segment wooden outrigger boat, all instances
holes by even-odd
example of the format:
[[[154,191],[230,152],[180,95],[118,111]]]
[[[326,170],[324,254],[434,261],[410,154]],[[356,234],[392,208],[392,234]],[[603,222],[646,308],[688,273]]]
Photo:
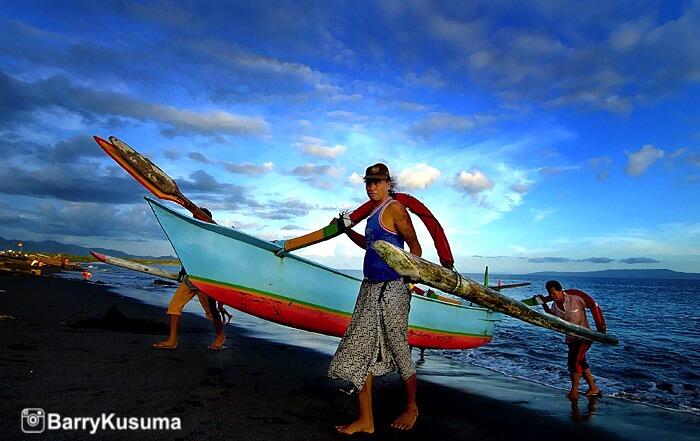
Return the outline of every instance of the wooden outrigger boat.
[[[268,320],[297,328],[335,336],[343,335],[348,326],[361,280],[306,259],[288,253],[293,250],[335,237],[365,217],[372,208],[366,203],[348,215],[342,213],[339,221],[318,231],[280,243],[270,243],[233,229],[217,225],[210,216],[181,193],[176,183],[155,164],[115,137],[110,137],[110,142],[96,136],[95,140],[105,152],[147,189],[159,198],[177,203],[194,215],[194,219],[170,209],[150,198],[146,198],[192,281],[197,287],[214,298],[237,309]],[[552,330],[608,344],[619,344],[615,337],[566,322],[551,315],[532,310],[532,302],[525,303],[502,295],[499,290],[528,285],[528,283],[488,286],[488,266],[483,286],[463,276],[453,269],[454,260],[442,228],[427,208],[409,195],[395,194],[406,199],[407,206],[429,227],[439,255],[441,267],[381,241],[373,245],[378,254],[397,272],[407,278],[452,293],[472,303],[466,306],[440,296],[427,297],[414,294],[409,320],[408,342],[414,347],[424,348],[465,349],[484,345],[492,339],[495,323],[501,320],[500,313]]]
[[[231,228],[197,220],[171,209],[152,199],[146,198],[193,284],[212,297],[236,309],[267,320],[296,328],[334,336],[343,336],[349,322],[362,280],[293,254],[280,257],[276,255],[283,247]],[[408,341],[411,346],[422,348],[461,349],[478,347],[487,343],[492,339],[495,325],[501,318],[500,314],[482,307],[459,305],[413,294],[409,319]]]

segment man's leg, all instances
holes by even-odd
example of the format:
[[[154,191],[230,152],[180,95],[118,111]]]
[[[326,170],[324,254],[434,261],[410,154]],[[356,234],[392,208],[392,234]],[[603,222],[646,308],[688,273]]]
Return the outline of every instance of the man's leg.
[[[578,394],[579,382],[581,375],[580,373],[572,371],[570,371],[571,387],[571,389],[567,396],[570,399],[574,399],[578,398]]]
[[[338,432],[348,435],[359,432],[374,433],[374,426],[372,404],[372,375],[368,374],[367,378],[364,385],[358,394],[359,410],[359,415],[358,419],[349,424],[341,426],[335,426]]]
[[[169,318],[169,336],[166,340],[153,344],[152,347],[156,349],[177,349],[178,333],[181,313],[185,304],[191,300],[195,294],[194,290],[189,289],[185,283],[181,283],[178,287],[172,298],[167,311]]]
[[[224,345],[226,338],[223,329],[224,326],[221,318],[212,320],[214,327],[216,336],[214,342],[207,347],[210,349],[215,350],[219,350],[226,349],[226,346]]]
[[[601,392],[597,386],[589,368],[586,368],[583,372],[583,376],[589,388],[585,393],[585,397],[591,397],[599,395]]]
[[[176,349],[178,341],[178,334],[180,319],[180,315],[169,314],[169,336],[166,340],[153,344],[152,347],[156,349]]]
[[[199,291],[198,297],[203,308],[208,318],[212,320],[215,332],[215,340],[208,347],[209,349],[216,350],[222,350],[227,348],[224,345],[226,338],[223,329],[224,327],[221,315],[217,307],[215,299]]]
[[[402,430],[410,430],[414,425],[419,414],[416,399],[416,392],[417,386],[416,375],[414,374],[404,381],[407,398],[407,403],[404,412],[395,419],[391,426],[394,428]]]
[[[410,306],[410,291],[402,282],[397,286],[392,283],[385,291],[382,306],[382,318],[386,334],[388,346],[405,386],[407,403],[404,411],[392,422],[391,427],[401,430],[409,430],[413,428],[419,414],[416,402],[416,371],[411,356],[411,351],[407,341],[408,321]]]

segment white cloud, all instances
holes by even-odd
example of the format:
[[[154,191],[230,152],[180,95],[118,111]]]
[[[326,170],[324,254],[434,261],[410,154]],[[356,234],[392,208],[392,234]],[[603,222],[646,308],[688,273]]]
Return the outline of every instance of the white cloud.
[[[628,154],[628,162],[626,170],[626,173],[631,176],[640,176],[653,164],[664,156],[664,151],[656,148],[652,145],[648,144],[642,147],[639,151]]]
[[[265,162],[260,166],[249,163],[238,164],[234,163],[224,163],[224,167],[230,172],[239,174],[256,175],[260,174],[267,173],[273,170],[274,166],[273,162]]]
[[[631,49],[638,44],[643,37],[647,34],[653,24],[650,20],[645,18],[634,23],[627,23],[620,26],[617,26],[610,36],[609,41],[612,48],[619,51],[623,51]]]
[[[358,186],[362,184],[363,184],[363,180],[362,176],[361,176],[355,172],[353,172],[348,178],[348,179],[354,186]]]
[[[521,183],[513,184],[510,188],[511,190],[521,195],[526,194],[529,190],[530,186],[526,183],[520,182]]]
[[[494,188],[494,182],[477,169],[473,169],[470,172],[462,171],[456,176],[455,182],[455,186],[475,197],[480,193]]]
[[[435,182],[441,174],[439,170],[424,163],[420,163],[412,167],[407,168],[401,171],[398,176],[398,184],[403,188],[408,190],[425,189]]]
[[[213,111],[202,113],[198,113],[191,111],[178,109],[173,106],[166,106],[154,105],[150,107],[154,114],[158,114],[161,120],[171,124],[175,127],[182,129],[208,133],[215,132],[229,133],[236,134],[240,133],[249,134],[255,134],[266,133],[268,128],[265,120],[261,118],[236,115],[222,111]]]
[[[330,146],[323,140],[319,138],[308,136],[302,136],[296,144],[303,152],[309,155],[322,158],[333,159],[346,152],[346,146],[338,144]]]
[[[597,157],[589,159],[588,162],[590,166],[595,168],[598,167],[603,167],[608,166],[612,164],[612,160],[611,158],[606,156],[601,156],[603,157]]]
[[[543,209],[545,210],[535,209],[530,209],[531,214],[532,212],[532,217],[534,222],[539,222],[543,220],[551,215],[556,211],[554,210],[549,210]]]
[[[460,116],[442,112],[431,112],[427,118],[412,125],[409,131],[425,139],[430,138],[440,133],[447,132],[457,132],[455,133],[465,132],[475,128],[493,123],[495,120],[495,116],[487,115]]]

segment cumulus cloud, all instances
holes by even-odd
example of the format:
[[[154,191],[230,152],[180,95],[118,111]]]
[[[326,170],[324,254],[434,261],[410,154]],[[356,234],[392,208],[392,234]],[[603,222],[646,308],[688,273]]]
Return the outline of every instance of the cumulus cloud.
[[[409,132],[424,139],[429,139],[439,134],[447,132],[466,132],[478,126],[486,125],[492,123],[495,118],[491,116],[482,115],[466,116],[453,115],[448,113],[432,112],[427,118],[421,121],[414,123],[409,130]]]
[[[651,166],[660,159],[664,157],[664,151],[656,148],[652,145],[648,144],[642,147],[639,151],[633,152],[628,154],[628,163],[626,169],[626,173],[630,176],[640,176]]]
[[[345,167],[333,167],[329,165],[320,165],[311,163],[307,163],[296,167],[290,171],[285,173],[286,174],[297,177],[297,179],[313,187],[326,190],[332,190],[340,177],[344,175],[345,171]]]
[[[304,216],[308,214],[315,206],[313,205],[297,199],[286,199],[288,200],[273,204],[261,210],[256,210],[256,215],[262,218],[276,220],[286,220]]]
[[[527,260],[528,262],[537,263],[561,263],[570,262],[571,260],[572,259],[561,257],[551,257],[547,256],[549,257],[538,257],[528,258]]]
[[[602,157],[597,157],[589,159],[588,162],[589,165],[594,168],[608,166],[612,164],[612,160],[610,157],[604,156]]]
[[[296,144],[305,154],[312,156],[329,159],[334,159],[345,152],[347,148],[343,145],[337,144],[333,146],[329,146],[325,141],[319,138],[308,136],[302,136]]]
[[[164,155],[167,159],[172,160],[177,160],[181,158],[182,154],[179,152],[175,150],[166,149],[165,151],[164,149]]]
[[[462,171],[456,176],[454,183],[455,187],[469,194],[473,197],[475,197],[482,192],[492,190],[494,187],[494,182],[477,169],[473,168],[470,172]]]
[[[211,161],[202,154],[198,152],[189,152],[188,154],[188,158],[198,162],[205,163],[210,163]]]
[[[510,189],[515,192],[522,195],[526,194],[529,190],[530,186],[527,184],[522,182],[515,184],[511,185]]]
[[[361,185],[365,182],[364,181],[362,176],[355,172],[353,172],[348,178],[352,185],[357,186]]]
[[[397,179],[399,185],[407,190],[425,189],[434,183],[438,179],[441,174],[439,170],[423,162],[412,167],[406,168],[400,172]]]
[[[224,167],[231,173],[251,175],[257,175],[271,172],[274,168],[274,164],[271,162],[266,162],[261,165],[257,165],[250,163],[244,163],[240,164],[227,162],[229,163],[224,163]]]
[[[327,165],[305,164],[300,166],[295,167],[290,173],[291,175],[306,177],[310,176],[323,175],[331,168]]]
[[[248,162],[242,163],[235,163],[231,162],[210,160],[202,154],[198,152],[188,152],[188,158],[201,163],[222,165],[225,169],[231,173],[238,174],[245,174],[251,176],[272,172],[274,165],[272,162],[266,162],[261,165],[257,165]]]
[[[189,179],[178,179],[178,185],[184,193],[197,193],[197,201],[205,205],[212,210],[230,210],[235,211],[241,209],[265,210],[265,205],[249,197],[249,189],[242,186],[220,182],[215,178],[203,170],[197,170],[190,174]]]
[[[609,172],[608,168],[612,163],[612,158],[605,156],[592,158],[587,161],[588,166],[596,172],[596,180],[601,181],[606,180],[609,176]]]

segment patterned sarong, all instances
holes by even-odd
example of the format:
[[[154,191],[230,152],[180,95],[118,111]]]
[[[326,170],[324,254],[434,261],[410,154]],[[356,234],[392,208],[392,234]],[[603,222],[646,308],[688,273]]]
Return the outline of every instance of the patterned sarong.
[[[362,390],[368,374],[379,376],[397,369],[401,378],[405,380],[416,373],[407,340],[408,318],[410,306],[410,291],[401,279],[385,282],[371,283],[366,280],[362,283],[348,329],[342,338],[330,365],[328,375],[333,378],[346,380],[352,382],[357,391]]]

